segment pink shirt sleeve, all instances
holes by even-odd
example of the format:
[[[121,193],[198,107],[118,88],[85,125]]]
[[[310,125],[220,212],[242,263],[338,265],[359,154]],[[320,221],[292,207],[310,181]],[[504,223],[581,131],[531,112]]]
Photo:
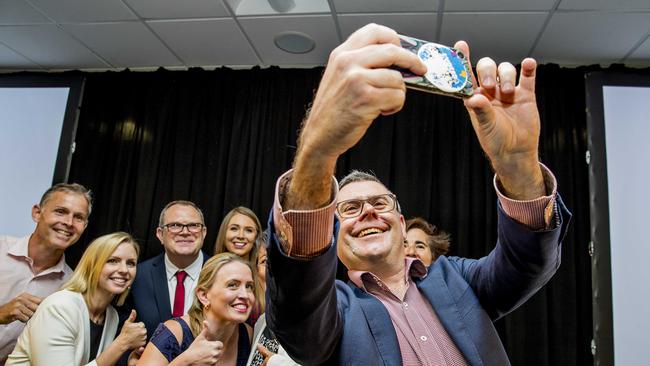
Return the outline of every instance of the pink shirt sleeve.
[[[555,206],[557,191],[557,184],[556,179],[552,172],[544,165],[540,163],[546,188],[546,195],[533,200],[525,201],[511,199],[507,197],[502,193],[503,189],[497,176],[494,177],[494,186],[499,200],[505,213],[513,219],[533,230],[541,230],[554,228],[559,224]]]
[[[336,198],[338,194],[338,182],[332,176],[332,188],[330,204],[318,209],[301,211],[297,210],[290,210],[284,211],[282,205],[293,170],[289,170],[280,177],[276,184],[273,212],[273,217],[275,232],[285,254],[292,257],[308,259],[320,255],[330,247],[332,240]],[[507,198],[502,192],[498,178],[495,175],[494,182],[495,188],[503,209],[508,216],[534,230],[546,229],[557,225],[557,216],[555,212],[556,182],[554,175],[542,164],[543,173],[548,195],[529,201],[520,201]]]
[[[290,181],[293,170],[289,170],[279,178],[276,185],[273,212],[273,219],[276,233],[279,241],[286,255],[296,258],[312,258],[326,251],[332,243],[334,218],[336,207],[336,198],[338,194],[338,182],[332,176],[332,190],[330,203],[324,207],[318,209],[302,211],[292,210],[284,211],[282,207],[286,190]]]

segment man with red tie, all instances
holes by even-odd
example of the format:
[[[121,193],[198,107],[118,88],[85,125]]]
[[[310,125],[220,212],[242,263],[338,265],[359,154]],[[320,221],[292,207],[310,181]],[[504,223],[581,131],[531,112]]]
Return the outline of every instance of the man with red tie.
[[[149,339],[159,323],[185,314],[191,305],[192,297],[202,266],[207,258],[201,250],[207,232],[202,212],[197,205],[189,201],[174,201],[167,204],[161,212],[156,234],[164,248],[164,253],[138,264],[138,274],[132,286],[130,294],[130,305],[137,310],[138,316],[145,324]]]

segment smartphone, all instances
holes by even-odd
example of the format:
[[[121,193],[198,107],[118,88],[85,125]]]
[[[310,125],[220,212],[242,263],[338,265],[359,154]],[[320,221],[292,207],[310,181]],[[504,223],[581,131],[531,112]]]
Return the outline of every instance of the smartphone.
[[[473,84],[471,78],[471,69],[468,61],[465,55],[459,50],[446,46],[403,35],[399,35],[402,47],[414,53],[426,64],[428,69],[427,73],[421,76],[414,74],[407,70],[400,69],[407,87],[418,90],[460,98],[466,98],[472,96],[474,91]]]

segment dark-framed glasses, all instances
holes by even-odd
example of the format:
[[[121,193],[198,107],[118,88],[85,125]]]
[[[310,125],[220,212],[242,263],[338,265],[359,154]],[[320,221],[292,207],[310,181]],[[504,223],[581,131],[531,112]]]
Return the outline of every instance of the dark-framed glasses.
[[[397,199],[395,195],[391,194],[384,194],[380,195],[372,196],[365,199],[352,199],[340,202],[336,206],[336,210],[340,218],[353,218],[362,214],[365,203],[369,203],[373,207],[376,212],[387,212],[393,210],[396,206]]]
[[[161,226],[162,228],[166,228],[170,233],[176,233],[174,234],[180,233],[185,229],[183,228],[187,228],[190,233],[196,233],[201,232],[204,227],[204,225],[200,223],[191,223],[187,224],[175,223],[170,223]]]

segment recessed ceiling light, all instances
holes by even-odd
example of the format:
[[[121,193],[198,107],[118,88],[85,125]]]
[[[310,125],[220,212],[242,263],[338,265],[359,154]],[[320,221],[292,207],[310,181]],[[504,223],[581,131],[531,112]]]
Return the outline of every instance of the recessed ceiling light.
[[[328,0],[224,0],[237,16],[254,15],[272,15],[295,14],[324,14],[331,15],[331,11]]]
[[[274,42],[277,47],[284,51],[295,54],[302,54],[307,53],[311,51],[315,48],[315,42],[309,35],[299,32],[292,31],[288,31],[277,34],[274,38]]]
[[[295,8],[296,5],[294,0],[268,0],[269,5],[277,12],[280,13],[285,13]]]

